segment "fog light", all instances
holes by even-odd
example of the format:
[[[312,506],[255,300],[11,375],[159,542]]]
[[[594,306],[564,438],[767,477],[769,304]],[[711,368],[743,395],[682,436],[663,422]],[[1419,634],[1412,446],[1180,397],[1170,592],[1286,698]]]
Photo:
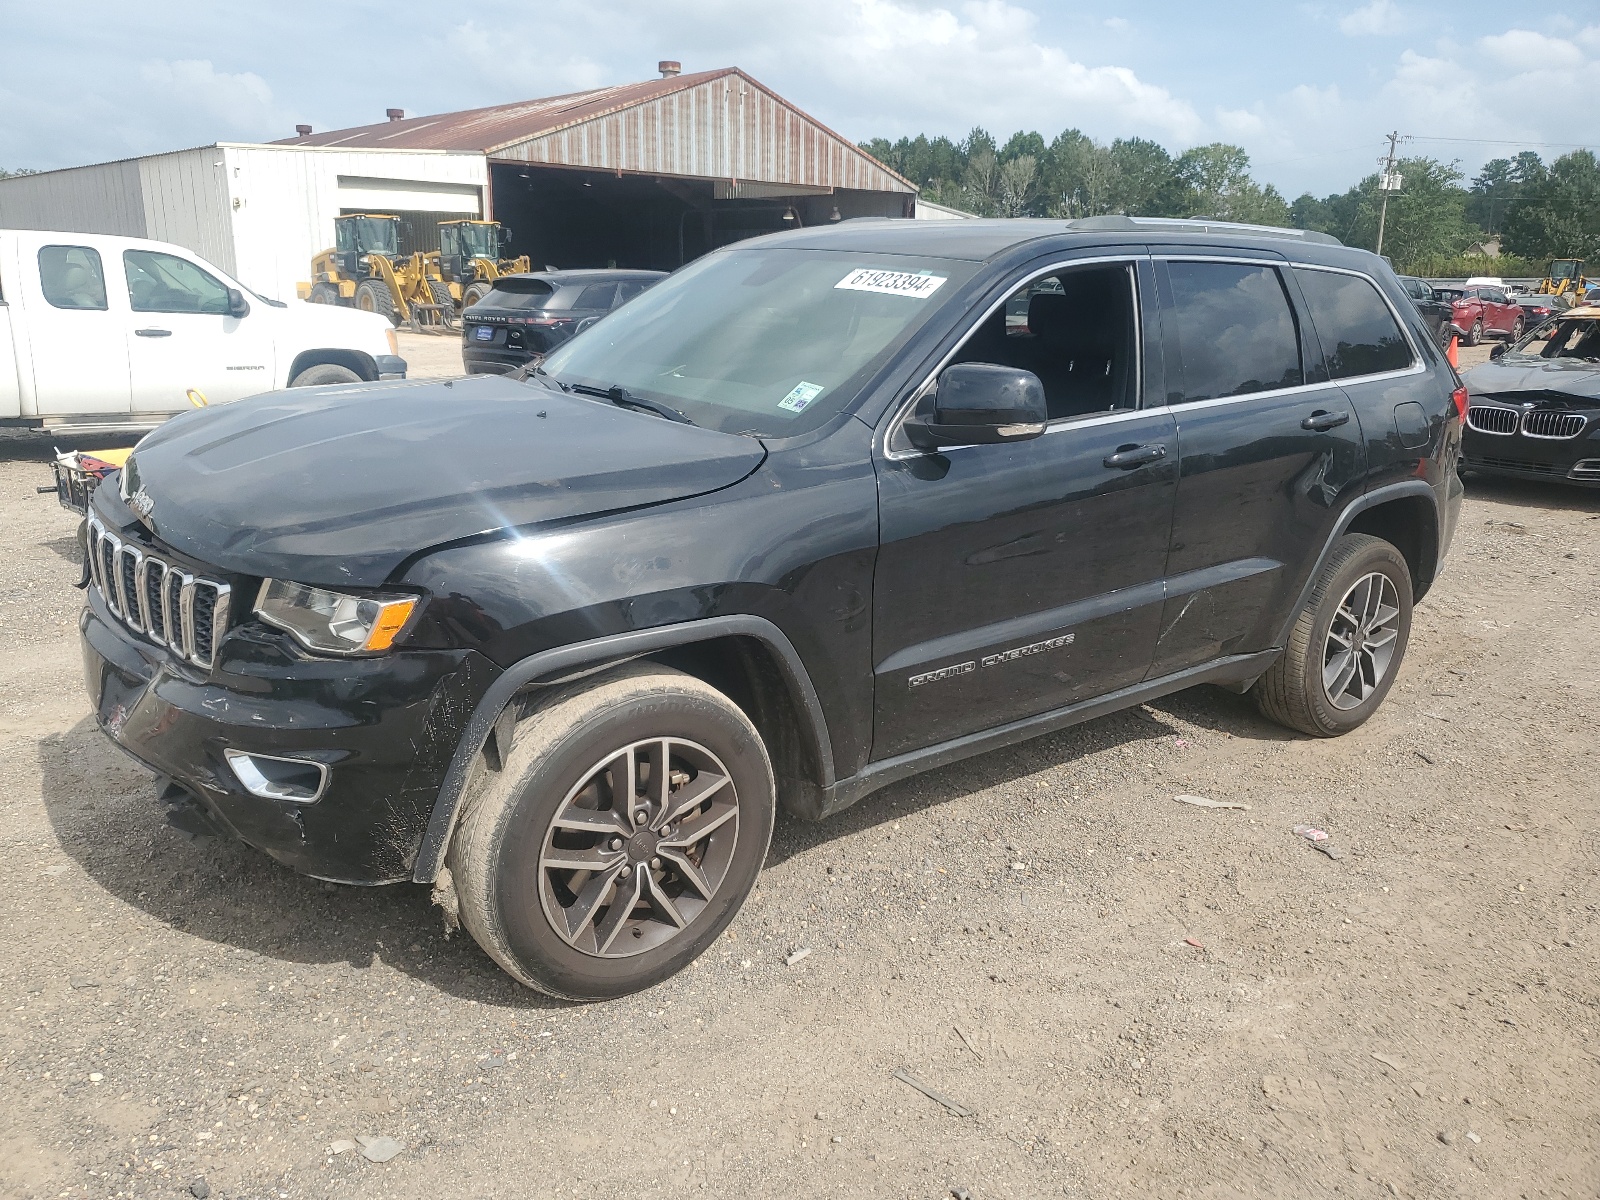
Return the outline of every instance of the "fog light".
[[[262,798],[308,804],[318,801],[327,786],[329,771],[325,764],[312,761],[254,754],[228,749],[225,757],[242,786],[251,794]]]

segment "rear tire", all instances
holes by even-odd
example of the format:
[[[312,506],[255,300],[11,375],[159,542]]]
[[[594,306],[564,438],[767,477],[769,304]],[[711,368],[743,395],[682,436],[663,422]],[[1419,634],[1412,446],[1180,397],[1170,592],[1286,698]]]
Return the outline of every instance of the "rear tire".
[[[1467,345],[1476,347],[1481,344],[1483,333],[1483,325],[1481,319],[1474,322],[1469,331],[1467,338]]]
[[[376,313],[383,316],[393,324],[397,324],[395,300],[389,286],[382,279],[367,279],[358,284],[355,293],[355,306],[358,310]]]
[[[501,771],[479,773],[447,856],[459,901],[461,922],[490,956],[518,981],[558,998],[587,1001],[615,998],[651,986],[688,965],[712,943],[733,918],[754,884],[769,845],[775,809],[775,786],[766,748],[747,716],[721,693],[694,677],[645,662],[602,678],[566,686],[520,723]],[[663,798],[654,786],[662,778],[670,789]],[[627,794],[613,790],[629,775]]]
[[[289,381],[289,388],[297,387],[331,385],[364,382],[361,375],[346,367],[334,364],[317,364],[304,369]]]
[[[1515,320],[1511,331],[1509,335],[1508,341],[1513,344],[1522,338],[1525,327],[1524,317],[1518,316]]]
[[[1319,575],[1310,598],[1293,625],[1283,654],[1251,689],[1259,710],[1268,718],[1287,727],[1317,737],[1341,736],[1362,724],[1380,707],[1402,664],[1411,626],[1413,597],[1409,565],[1393,544],[1366,534],[1352,534],[1341,537]]]

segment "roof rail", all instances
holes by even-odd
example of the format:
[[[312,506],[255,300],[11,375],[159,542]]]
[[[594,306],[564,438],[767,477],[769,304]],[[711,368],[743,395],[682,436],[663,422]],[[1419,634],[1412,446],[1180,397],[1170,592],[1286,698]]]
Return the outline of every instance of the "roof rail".
[[[1066,221],[1067,230],[1078,232],[1156,232],[1191,233],[1220,232],[1247,233],[1254,236],[1288,238],[1306,242],[1333,245],[1344,245],[1339,239],[1323,232],[1198,218],[1132,217],[1121,215],[1104,215]]]

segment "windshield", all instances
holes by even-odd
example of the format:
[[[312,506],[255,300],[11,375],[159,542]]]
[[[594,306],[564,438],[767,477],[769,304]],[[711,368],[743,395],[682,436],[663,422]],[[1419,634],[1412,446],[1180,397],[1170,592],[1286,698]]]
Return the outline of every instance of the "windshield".
[[[1554,260],[1550,266],[1550,278],[1554,281],[1560,281],[1572,279],[1580,273],[1577,269],[1579,265],[1576,260]]]
[[[1600,318],[1562,319],[1558,318],[1547,322],[1516,344],[1503,358],[1569,359],[1590,362],[1600,362]]]
[[[397,222],[394,218],[377,216],[345,216],[336,221],[336,248],[343,251],[356,251],[364,254],[375,253],[392,256],[397,253]]]
[[[669,277],[554,352],[542,366],[561,383],[624,389],[681,411],[696,424],[727,432],[783,437],[816,428],[853,403],[870,376],[978,268],[976,263],[932,258],[779,248],[751,248],[710,254]]]
[[[460,254],[468,258],[481,257],[495,260],[498,256],[497,224],[491,223],[462,222],[440,225],[442,253],[447,255]]]

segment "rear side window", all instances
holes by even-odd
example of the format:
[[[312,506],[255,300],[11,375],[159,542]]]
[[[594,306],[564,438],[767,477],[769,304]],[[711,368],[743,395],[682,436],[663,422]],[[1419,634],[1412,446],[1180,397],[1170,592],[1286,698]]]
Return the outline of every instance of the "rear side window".
[[[1331,379],[1340,379],[1405,369],[1414,361],[1410,347],[1392,312],[1372,282],[1361,276],[1297,268],[1295,272],[1320,341]]]
[[[38,254],[41,288],[46,299],[52,306],[64,309],[107,310],[107,294],[100,256],[95,249],[78,246],[52,245],[41,247]]]
[[[647,280],[628,280],[620,283],[617,304],[624,303],[642,292],[653,281]]]
[[[612,307],[616,291],[616,283],[605,283],[586,286],[582,291],[573,307],[580,309],[595,309],[608,310]]]
[[[545,307],[555,288],[543,280],[512,277],[498,280],[480,302],[487,308],[512,309],[533,309]]]
[[[1299,386],[1304,379],[1295,320],[1281,280],[1273,267],[1203,262],[1172,262],[1167,265],[1172,288],[1181,363],[1181,391],[1169,394],[1170,403],[1183,403]]]
[[[207,272],[185,259],[165,253],[143,250],[126,250],[123,256],[131,309],[136,312],[229,315],[230,307],[227,286]]]

